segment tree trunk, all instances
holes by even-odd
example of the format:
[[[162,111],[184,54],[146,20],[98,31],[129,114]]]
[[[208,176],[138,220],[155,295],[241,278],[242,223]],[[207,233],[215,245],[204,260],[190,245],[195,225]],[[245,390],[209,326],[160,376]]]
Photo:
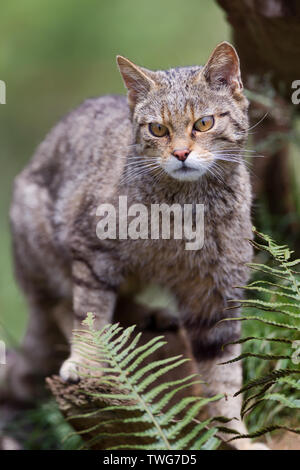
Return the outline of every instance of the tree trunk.
[[[300,108],[292,104],[291,98],[293,90],[292,85],[293,81],[300,79],[300,2],[296,0],[216,0],[225,11],[228,20],[232,27],[233,39],[240,57],[243,81],[247,89],[260,94],[264,97],[271,93],[270,105],[264,105],[255,99],[251,102],[250,111],[251,126],[256,126],[253,130],[254,142],[264,156],[264,159],[255,158],[253,164],[253,186],[255,198],[265,197],[269,210],[275,217],[276,222],[284,217],[287,221],[287,233],[294,241],[296,250],[300,253],[300,228],[296,213],[295,200],[292,190],[291,171],[289,164],[289,152],[288,135],[292,129],[292,117]],[[262,122],[258,124],[261,118]]]

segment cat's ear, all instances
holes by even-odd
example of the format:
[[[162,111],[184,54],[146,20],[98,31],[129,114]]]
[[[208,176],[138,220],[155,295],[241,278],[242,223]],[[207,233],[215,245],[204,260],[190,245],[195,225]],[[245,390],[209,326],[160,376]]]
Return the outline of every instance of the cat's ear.
[[[219,88],[225,85],[234,92],[239,92],[244,88],[241,80],[240,67],[240,63],[238,55],[234,47],[227,42],[221,42],[214,50],[207,63],[203,68],[202,73],[210,85],[215,88]]]
[[[149,92],[151,88],[156,86],[155,79],[155,72],[150,71],[144,68],[140,67],[136,65],[126,58],[118,55],[117,58],[117,63],[122,76],[126,87],[128,90],[128,98],[130,106],[134,107],[136,103],[140,98],[144,96]]]

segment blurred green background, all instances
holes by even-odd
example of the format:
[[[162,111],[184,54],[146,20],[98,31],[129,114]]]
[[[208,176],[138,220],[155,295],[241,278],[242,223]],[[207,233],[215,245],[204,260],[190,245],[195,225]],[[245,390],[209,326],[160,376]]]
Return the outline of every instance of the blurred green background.
[[[148,2],[141,0],[62,0],[27,0],[23,2],[2,2],[0,12],[0,79],[7,83],[7,105],[0,105],[0,138],[1,146],[0,203],[1,212],[0,227],[0,324],[4,328],[0,333],[10,344],[19,341],[25,326],[27,315],[25,301],[14,280],[12,266],[8,214],[13,179],[30,158],[36,146],[59,118],[86,98],[108,93],[125,93],[115,62],[115,55],[121,54],[146,67],[163,68],[179,65],[202,64],[218,42],[229,38],[229,28],[225,21],[224,14],[212,0],[169,0]]]

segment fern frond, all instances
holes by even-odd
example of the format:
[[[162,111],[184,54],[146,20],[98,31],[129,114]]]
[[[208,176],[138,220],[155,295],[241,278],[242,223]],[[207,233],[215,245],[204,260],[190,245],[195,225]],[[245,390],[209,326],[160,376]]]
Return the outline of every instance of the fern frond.
[[[202,382],[196,373],[184,378],[163,383],[157,381],[160,377],[185,363],[188,359],[178,356],[151,361],[151,355],[165,344],[163,337],[155,337],[145,344],[139,345],[140,335],[134,335],[134,327],[124,329],[117,325],[108,325],[99,331],[94,331],[94,317],[89,313],[84,323],[89,330],[75,333],[75,347],[86,359],[90,358],[92,362],[87,361],[83,374],[87,376],[88,372],[98,381],[100,390],[102,384],[112,386],[111,390],[80,391],[92,398],[109,401],[110,405],[100,409],[99,414],[107,417],[85,429],[81,434],[93,437],[85,441],[85,446],[90,446],[101,440],[110,443],[104,448],[111,449],[186,449],[191,446],[201,449],[216,448],[220,443],[215,437],[218,428],[212,424],[212,419],[201,422],[197,421],[201,409],[209,402],[221,399],[223,395],[207,398],[194,396],[182,398],[171,405],[179,392]],[[99,416],[88,412],[79,415],[81,419]],[[101,377],[96,378],[100,371]]]
[[[298,332],[300,332],[300,326],[292,326],[291,324],[272,321],[273,320],[269,320],[264,317],[251,316],[249,315],[250,316],[240,317],[236,317],[228,318],[220,320],[217,324],[219,324],[226,321],[243,321],[254,320],[263,323],[267,325],[273,326],[278,328],[282,328]]]
[[[235,341],[229,342],[224,344],[222,348],[223,349],[228,346],[231,345],[238,344],[242,344],[250,341],[263,342],[273,342],[289,344],[293,344],[293,340],[285,338],[272,337],[272,338],[261,337],[253,336],[248,336]]]
[[[290,376],[294,374],[300,374],[300,370],[298,369],[284,369],[280,370],[275,370],[263,376],[256,379],[254,379],[250,381],[237,392],[236,392],[234,396],[236,396],[240,394],[257,386],[263,385],[267,383],[269,383],[273,381],[278,381],[278,379],[283,377]]]
[[[244,438],[248,438],[252,439],[263,436],[264,435],[274,431],[275,430],[283,430],[291,432],[298,434],[300,434],[300,429],[282,425],[272,425],[274,426],[270,426],[264,427],[257,431],[252,433],[246,434],[240,434],[239,436],[235,436],[226,442],[231,442],[234,440]]]
[[[284,404],[286,407],[291,408],[300,409],[300,399],[295,399],[292,397],[287,397],[282,394],[278,393],[271,393],[264,395],[264,400],[272,400],[277,401]]]
[[[240,320],[247,323],[258,322],[262,324],[266,334],[259,337],[250,335],[228,344],[244,344],[243,353],[227,363],[244,359],[255,361],[260,367],[262,374],[249,380],[235,395],[246,392],[247,396],[242,406],[241,413],[242,418],[246,415],[250,418],[256,408],[261,409],[271,403],[277,403],[280,410],[298,410],[298,416],[293,416],[293,423],[300,420],[299,412],[300,408],[300,382],[299,378],[300,370],[298,365],[300,361],[296,359],[295,347],[300,339],[300,288],[299,273],[293,269],[300,264],[300,259],[292,260],[292,251],[285,245],[279,245],[270,237],[254,230],[257,240],[249,241],[257,250],[265,252],[269,255],[271,262],[263,264],[250,262],[249,267],[256,272],[256,279],[247,286],[237,286],[248,293],[248,298],[236,301],[243,309],[243,315],[237,319],[226,319],[226,321]],[[300,432],[292,426],[287,426],[280,423],[271,423],[270,426],[259,427],[254,432],[247,435],[235,437],[233,439],[245,437],[250,438],[258,437],[268,432],[278,429],[294,430]],[[272,410],[268,413],[269,419],[276,413]],[[257,275],[265,277],[257,280]],[[282,411],[283,416],[289,414]],[[295,392],[299,396],[294,396]]]
[[[228,364],[242,360],[246,358],[253,357],[268,361],[273,360],[286,359],[290,359],[290,355],[267,354],[262,354],[247,352],[246,352],[230,360],[220,363],[219,364],[219,365],[223,365]]]

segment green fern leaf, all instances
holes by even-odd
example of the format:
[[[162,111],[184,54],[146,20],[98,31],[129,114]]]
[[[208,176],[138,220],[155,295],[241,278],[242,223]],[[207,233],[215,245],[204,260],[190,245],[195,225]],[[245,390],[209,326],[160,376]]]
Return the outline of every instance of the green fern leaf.
[[[211,420],[203,422],[195,421],[203,406],[212,401],[220,399],[222,395],[205,399],[194,396],[183,398],[170,407],[170,401],[179,391],[203,382],[195,374],[170,382],[156,384],[157,379],[169,371],[182,365],[187,359],[177,356],[160,360],[149,362],[149,356],[164,345],[163,337],[154,338],[143,345],[139,345],[140,334],[134,336],[134,326],[124,329],[117,325],[108,325],[98,331],[94,330],[93,314],[88,314],[84,324],[88,327],[88,331],[76,332],[75,337],[75,345],[86,358],[99,359],[104,362],[85,366],[90,375],[84,372],[85,377],[92,375],[95,379],[99,370],[103,375],[97,379],[100,387],[109,385],[113,387],[112,391],[90,391],[80,390],[80,392],[97,399],[112,403],[99,409],[97,414],[88,412],[80,414],[81,418],[100,417],[97,422],[83,431],[82,436],[94,436],[85,442],[85,447],[91,446],[100,441],[113,443],[108,445],[107,449],[186,449],[190,444],[199,448],[216,448],[220,442],[214,437],[218,429],[211,425],[211,429],[206,429]],[[100,419],[101,413],[109,418]],[[167,411],[161,413],[168,404]],[[189,431],[184,435],[185,428]],[[138,425],[138,429],[131,427]],[[115,399],[116,405],[112,404]]]

